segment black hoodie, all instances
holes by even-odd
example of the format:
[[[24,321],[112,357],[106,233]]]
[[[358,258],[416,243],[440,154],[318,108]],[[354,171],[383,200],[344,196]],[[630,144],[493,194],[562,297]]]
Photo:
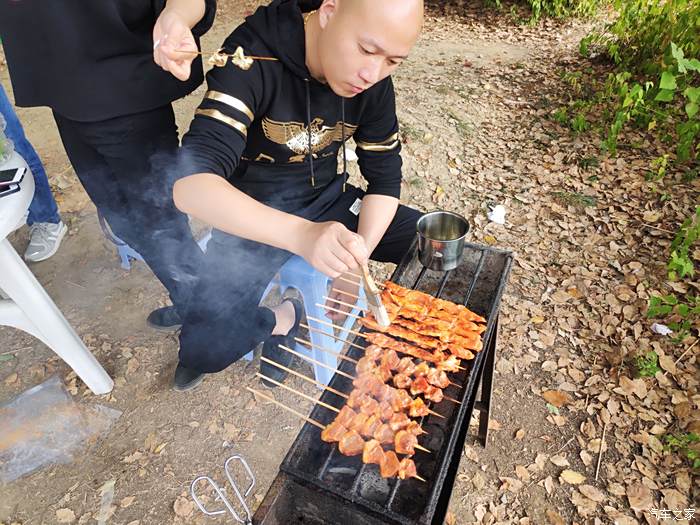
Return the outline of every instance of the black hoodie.
[[[401,159],[393,84],[389,77],[353,98],[344,100],[325,85],[312,78],[305,63],[305,35],[302,9],[297,0],[276,0],[268,6],[261,7],[226,39],[223,48],[229,54],[241,46],[246,56],[270,57],[276,60],[254,60],[251,67],[245,70],[228,61],[224,67],[214,67],[207,75],[208,91],[183,141],[183,152],[186,164],[185,174],[212,173],[223,176],[234,186],[259,201],[281,210],[311,218],[332,204],[342,190],[345,174],[338,175],[338,154],[344,139],[355,138],[362,176],[368,181],[367,193],[399,197],[401,184]],[[313,144],[311,156],[308,145]]]
[[[203,80],[201,58],[193,62],[190,79],[183,83],[154,63],[152,33],[154,25],[167,0],[0,0],[0,34],[8,64],[17,106],[48,106],[64,117],[74,120],[94,122],[158,108],[186,95],[195,89]],[[201,36],[212,25],[216,8],[216,0],[206,0],[205,17],[192,29],[195,37]]]

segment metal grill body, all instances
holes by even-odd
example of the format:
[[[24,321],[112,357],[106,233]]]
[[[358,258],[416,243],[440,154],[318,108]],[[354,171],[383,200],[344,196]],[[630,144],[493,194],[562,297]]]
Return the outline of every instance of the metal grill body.
[[[340,454],[336,445],[322,442],[319,428],[309,424],[304,425],[281,465],[279,474],[254,518],[254,522],[263,524],[302,523],[374,524],[387,523],[409,525],[443,523],[472,413],[475,407],[480,411],[479,440],[486,445],[492,381],[498,325],[498,308],[512,263],[512,253],[467,243],[462,265],[452,272],[435,272],[425,269],[418,261],[415,244],[391,277],[393,281],[407,288],[415,289],[460,304],[487,318],[487,328],[483,335],[484,348],[473,361],[461,361],[466,370],[450,374],[451,381],[463,387],[450,386],[444,390],[445,395],[460,400],[460,405],[446,401],[430,407],[446,418],[430,415],[419,421],[427,433],[421,436],[419,442],[433,453],[418,452],[414,458],[418,473],[427,483],[416,480],[382,479],[376,465],[364,465],[359,457],[347,457]],[[351,380],[336,374],[329,385],[335,389],[348,394],[352,388]],[[310,416],[324,424],[330,423],[336,414],[317,405]],[[326,390],[320,398],[324,402],[340,408],[345,400]],[[338,369],[354,375],[354,365],[343,360]],[[347,355],[357,359],[363,356],[363,350],[352,348]],[[357,337],[354,343],[365,346],[365,339]],[[481,398],[476,399],[481,384]]]

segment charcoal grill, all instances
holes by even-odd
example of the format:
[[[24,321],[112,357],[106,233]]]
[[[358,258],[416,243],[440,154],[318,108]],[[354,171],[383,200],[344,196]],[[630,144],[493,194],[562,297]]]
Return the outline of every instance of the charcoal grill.
[[[449,386],[444,393],[461,401],[460,405],[445,401],[430,407],[447,417],[427,416],[420,422],[428,434],[421,437],[420,443],[433,453],[418,452],[414,458],[418,474],[428,481],[389,479],[380,478],[376,465],[364,465],[358,457],[347,457],[340,454],[336,445],[323,442],[320,438],[320,429],[307,423],[301,430],[280,467],[280,471],[254,516],[253,522],[260,525],[296,524],[341,524],[374,525],[382,523],[409,525],[443,524],[473,410],[479,410],[478,441],[486,447],[498,326],[498,309],[514,257],[510,252],[473,244],[466,244],[462,266],[453,271],[437,272],[424,268],[418,260],[415,242],[392,276],[392,282],[465,305],[473,311],[487,318],[487,328],[484,334],[484,348],[472,362],[461,361],[466,370],[450,375],[451,381],[464,386]],[[324,424],[330,423],[336,414],[316,404],[310,417]],[[349,392],[352,388],[351,381],[336,373],[329,386],[342,392]],[[345,400],[325,390],[320,400],[340,408]],[[351,374],[355,371],[352,364],[342,361],[338,369]],[[363,356],[362,350],[352,348],[347,354],[357,359]],[[357,336],[354,343],[365,346],[365,340]],[[481,393],[477,401],[480,384]]]

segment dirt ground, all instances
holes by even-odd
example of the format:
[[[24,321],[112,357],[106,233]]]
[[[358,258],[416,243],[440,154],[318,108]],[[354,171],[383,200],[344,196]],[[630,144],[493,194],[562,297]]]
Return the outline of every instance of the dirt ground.
[[[447,523],[621,523],[657,523],[650,509],[698,507],[700,486],[686,462],[660,448],[660,435],[671,430],[697,428],[699,409],[697,354],[652,333],[643,314],[648,295],[659,287],[664,257],[658,256],[671,242],[674,221],[697,199],[697,184],[661,208],[650,200],[643,174],[656,146],[623,150],[618,158],[601,157],[596,136],[572,136],[549,118],[571,89],[560,76],[577,58],[578,39],[587,31],[580,23],[546,22],[534,27],[515,23],[512,15],[474,7],[461,9],[431,7],[420,44],[395,77],[405,165],[403,202],[426,210],[439,207],[465,214],[473,224],[472,241],[514,250],[517,260],[503,301],[490,443],[486,450],[467,440]],[[184,396],[169,389],[178,349],[176,337],[150,331],[143,320],[152,309],[166,303],[165,291],[140,262],[127,273],[120,268],[114,248],[101,236],[94,209],[76,180],[47,109],[19,109],[26,131],[45,163],[69,233],[56,256],[31,268],[88,346],[116,381],[113,393],[96,399],[59,359],[42,344],[21,332],[0,328],[0,403],[58,373],[79,403],[107,405],[123,412],[106,437],[68,464],[48,467],[0,488],[0,523],[97,523],[104,483],[114,482],[114,499],[104,517],[108,523],[140,524],[225,522],[200,515],[187,497],[188,484],[200,473],[221,477],[222,462],[235,451],[247,457],[259,480],[252,501],[258,506],[299,429],[299,419],[247,394],[245,385],[260,385],[254,376],[258,363],[239,362]],[[214,27],[204,39],[204,48],[213,49],[258,2],[223,1]],[[629,356],[634,350],[652,348],[667,358],[666,373],[647,379],[630,379]],[[203,88],[176,104],[178,121],[185,130],[203,93]],[[502,226],[487,221],[488,206],[504,204],[508,221]],[[26,228],[13,234],[12,243],[22,251],[28,238]],[[291,378],[292,386],[315,396],[313,387]],[[0,80],[9,89],[7,68],[0,68]],[[276,391],[276,397],[292,402],[292,396]],[[596,477],[601,441],[604,455]]]

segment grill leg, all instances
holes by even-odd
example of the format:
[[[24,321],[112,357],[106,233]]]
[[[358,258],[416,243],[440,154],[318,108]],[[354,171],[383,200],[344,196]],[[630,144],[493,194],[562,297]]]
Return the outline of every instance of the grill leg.
[[[485,349],[487,353],[481,380],[481,399],[474,405],[479,411],[479,426],[477,439],[485,449],[488,438],[488,424],[489,420],[492,396],[492,389],[495,364],[496,346],[498,330],[498,318],[492,335]]]

